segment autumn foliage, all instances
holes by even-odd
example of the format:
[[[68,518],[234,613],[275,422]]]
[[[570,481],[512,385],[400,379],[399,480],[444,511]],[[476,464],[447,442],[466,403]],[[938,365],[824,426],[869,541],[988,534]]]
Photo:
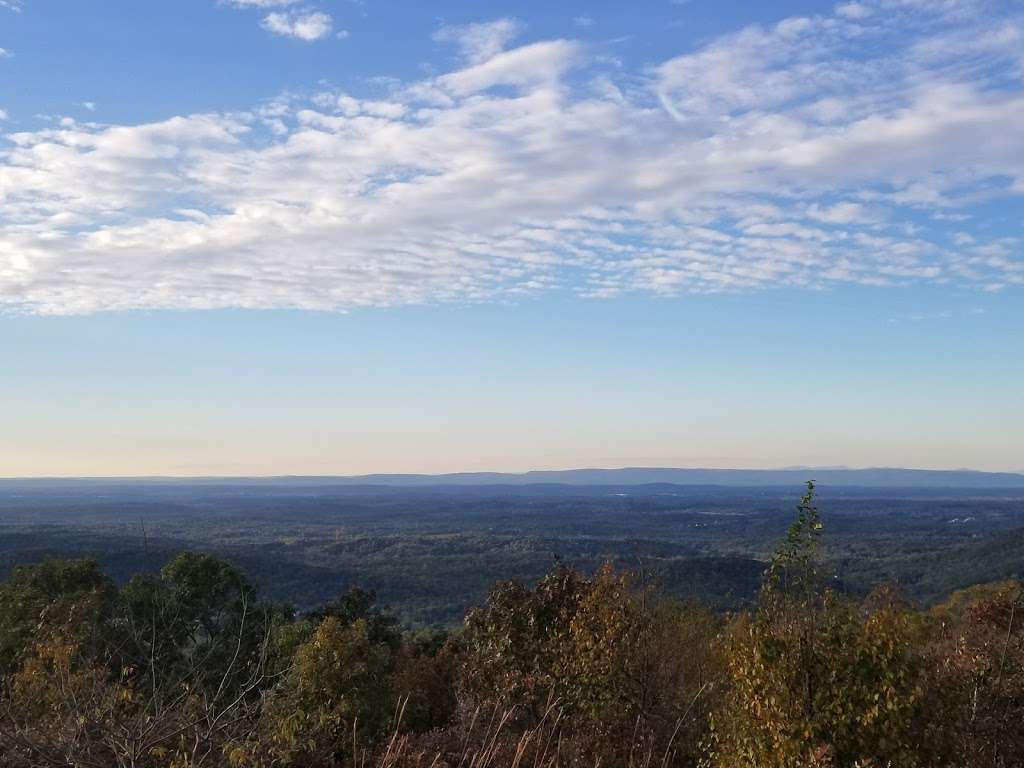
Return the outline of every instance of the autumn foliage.
[[[0,587],[0,765],[160,768],[377,766],[419,768],[630,766],[922,768],[1007,768],[1024,765],[1024,595],[1020,582],[980,585],[926,611],[909,605],[890,587],[859,598],[831,588],[819,555],[824,528],[810,485],[786,537],[769,563],[757,607],[730,616],[664,597],[643,573],[620,573],[608,565],[589,575],[559,563],[537,584],[499,583],[455,632],[405,629],[375,605],[372,594],[355,588],[314,613],[302,614],[264,600],[240,570],[210,555],[184,553],[160,570],[118,587],[91,561],[49,561],[16,569]]]

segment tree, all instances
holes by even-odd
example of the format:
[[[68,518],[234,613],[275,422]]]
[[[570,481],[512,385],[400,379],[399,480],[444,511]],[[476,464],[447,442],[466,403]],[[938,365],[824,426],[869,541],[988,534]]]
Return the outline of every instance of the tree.
[[[264,707],[255,740],[232,754],[233,761],[240,765],[260,764],[326,766],[354,758],[357,753],[372,749],[390,722],[394,709],[388,685],[390,658],[388,647],[371,642],[366,621],[361,619],[347,627],[336,617],[329,616],[320,623],[309,640],[297,649],[291,668]]]
[[[791,603],[810,605],[821,593],[819,579],[820,538],[824,526],[815,503],[816,488],[813,481],[807,481],[805,493],[796,507],[796,517],[790,525],[785,538],[777,548],[770,561],[763,584],[762,600],[773,602],[783,599]]]
[[[476,706],[493,707],[517,705],[536,719],[543,715],[551,698],[558,697],[558,664],[567,656],[571,623],[580,603],[592,586],[587,580],[571,568],[559,564],[532,589],[514,581],[499,583],[492,590],[485,605],[471,611],[466,618],[463,630],[464,658],[460,684],[461,694]]]
[[[46,563],[35,572],[22,573],[1,587],[29,617],[36,609],[41,588],[64,587],[48,602],[44,620],[37,621],[17,658],[17,669],[6,679],[0,710],[0,744],[7,743],[26,765],[123,765],[127,766],[174,765],[202,766],[253,723],[262,690],[269,684],[266,669],[270,608],[256,600],[252,588],[236,568],[209,556],[182,554],[156,576],[138,576],[118,594],[92,563]],[[14,616],[7,628],[17,630],[25,623]]]
[[[722,768],[833,766],[890,766],[894,768],[930,765],[922,720],[925,678],[917,649],[920,637],[908,610],[891,599],[877,599],[862,607],[819,585],[819,536],[823,527],[814,500],[814,484],[809,482],[795,518],[768,569],[757,614],[734,621],[727,649],[730,688],[723,697],[723,706],[713,714],[709,764]]]
[[[394,652],[400,647],[402,638],[396,618],[381,611],[376,605],[376,593],[355,586],[340,595],[320,609],[309,613],[306,617],[316,624],[328,617],[335,617],[345,626],[350,626],[360,620],[365,621],[371,642],[385,644]]]
[[[104,575],[97,562],[92,559],[74,560],[46,560],[36,565],[16,567],[7,580],[0,585],[0,674],[9,673],[18,668],[23,654],[31,647],[37,635],[51,629],[74,636],[79,643],[96,643],[100,641],[98,634],[104,618],[111,609],[116,593],[113,583]]]
[[[954,734],[956,764],[965,768],[1007,768],[1024,764],[1024,730],[1019,726],[1024,720],[1024,586],[1016,580],[974,587],[954,593],[946,602],[933,609],[932,618],[939,624],[928,650],[932,669],[937,679],[934,687],[943,694],[936,704],[933,732],[940,736]]]

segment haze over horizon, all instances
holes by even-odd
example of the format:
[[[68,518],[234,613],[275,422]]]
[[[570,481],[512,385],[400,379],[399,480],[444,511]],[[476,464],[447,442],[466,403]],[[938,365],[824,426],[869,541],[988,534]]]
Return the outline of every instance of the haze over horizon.
[[[764,3],[657,0],[641,5],[606,2],[343,2],[336,0],[185,0],[172,4],[0,1],[0,476],[313,475],[652,466],[746,468],[847,465],[1021,472],[1024,454],[1024,130],[1024,8],[1013,0],[874,0]]]
[[[610,486],[650,485],[654,484],[743,486],[794,483],[801,486],[811,479],[817,483],[855,487],[1024,487],[1024,471],[992,472],[967,468],[933,469],[894,467],[833,467],[732,468],[712,467],[586,467],[524,470],[517,472],[482,471],[436,473],[386,472],[351,475],[168,475],[0,476],[0,486],[13,483],[16,488],[27,482],[32,487],[50,482],[115,483],[226,483],[323,484],[399,486],[462,485],[517,485],[546,484]]]

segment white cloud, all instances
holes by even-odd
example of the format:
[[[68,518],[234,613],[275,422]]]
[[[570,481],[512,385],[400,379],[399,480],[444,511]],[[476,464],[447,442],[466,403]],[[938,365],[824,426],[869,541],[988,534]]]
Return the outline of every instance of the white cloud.
[[[301,0],[221,0],[222,4],[237,9],[246,9],[271,10],[261,19],[261,27],[274,34],[309,41],[319,40],[331,34],[333,25],[333,18],[328,14],[314,8],[306,8],[299,10],[291,9]],[[339,39],[346,39],[350,34],[345,30],[340,30],[334,36]]]
[[[861,224],[869,224],[878,221],[878,217],[868,212],[863,204],[850,202],[842,202],[831,206],[825,206],[813,204],[808,207],[806,214],[809,218],[825,223],[838,225]]]
[[[871,15],[871,10],[864,4],[857,2],[846,2],[837,6],[835,10],[837,15],[850,19],[861,19],[866,18]]]
[[[96,110],[96,103],[91,101],[83,101],[78,104],[85,109],[91,112]]]
[[[579,52],[579,46],[569,41],[546,41],[528,45],[509,51],[498,52],[491,58],[460,70],[438,77],[434,84],[447,92],[460,96],[464,96],[497,86],[511,86],[526,87],[544,84],[553,85],[557,83]]]
[[[327,36],[331,33],[333,23],[332,19],[328,14],[318,11],[288,12],[271,12],[261,21],[261,26],[266,30],[274,34],[295,38],[306,41],[313,41],[321,39]]]
[[[7,111],[1,108],[0,109],[0,121],[5,121],[9,119],[9,115]]]
[[[407,111],[407,107],[399,102],[375,100],[358,100],[347,94],[325,93],[316,94],[313,98],[314,105],[323,108],[332,109],[348,117],[353,117],[357,115],[367,115],[390,118],[401,118]],[[305,112],[306,115],[314,115],[317,113]]]
[[[616,84],[617,72],[587,58],[584,48],[571,41],[541,41],[508,50],[509,26],[451,34],[465,54],[463,67],[420,82],[395,83],[383,99],[326,91],[307,101],[284,97],[241,114],[191,114],[152,124],[108,126],[70,121],[55,128],[11,134],[0,154],[0,305],[44,314],[164,307],[297,307],[329,310],[426,302],[469,302],[561,289],[599,298],[633,290],[663,295],[787,285],[950,283],[989,291],[1024,286],[1022,243],[990,235],[980,203],[999,202],[1019,218],[1021,201],[1010,191],[1024,179],[1024,82],[1009,67],[1020,45],[996,32],[1014,19],[914,7],[905,0],[878,0],[901,5],[870,33],[841,16],[814,17],[736,32]],[[983,60],[965,68],[963,51],[987,38]]]
[[[0,58],[10,58],[14,56],[13,51],[0,47]]]
[[[477,64],[490,60],[503,50],[509,42],[522,31],[522,25],[514,19],[504,18],[492,22],[443,27],[435,33],[434,39],[441,42],[453,42],[457,44],[468,62]]]

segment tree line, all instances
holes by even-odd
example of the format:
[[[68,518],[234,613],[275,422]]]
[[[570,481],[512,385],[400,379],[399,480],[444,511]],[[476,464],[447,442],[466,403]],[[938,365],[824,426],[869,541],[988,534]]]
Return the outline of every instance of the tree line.
[[[0,765],[159,768],[325,767],[442,768],[601,766],[740,768],[833,766],[1007,768],[1024,764],[1024,590],[1017,580],[976,586],[925,612],[884,585],[862,599],[831,589],[819,563],[822,522],[810,483],[790,528],[767,567],[756,607],[726,616],[699,604],[665,598],[640,574],[618,572],[609,565],[587,575],[560,563],[534,585],[500,582],[456,631],[408,630],[376,605],[373,594],[354,587],[316,611],[301,614],[264,598],[239,568],[207,554],[182,553],[157,573],[140,574],[118,588],[92,560],[53,560],[17,568],[0,586]]]

